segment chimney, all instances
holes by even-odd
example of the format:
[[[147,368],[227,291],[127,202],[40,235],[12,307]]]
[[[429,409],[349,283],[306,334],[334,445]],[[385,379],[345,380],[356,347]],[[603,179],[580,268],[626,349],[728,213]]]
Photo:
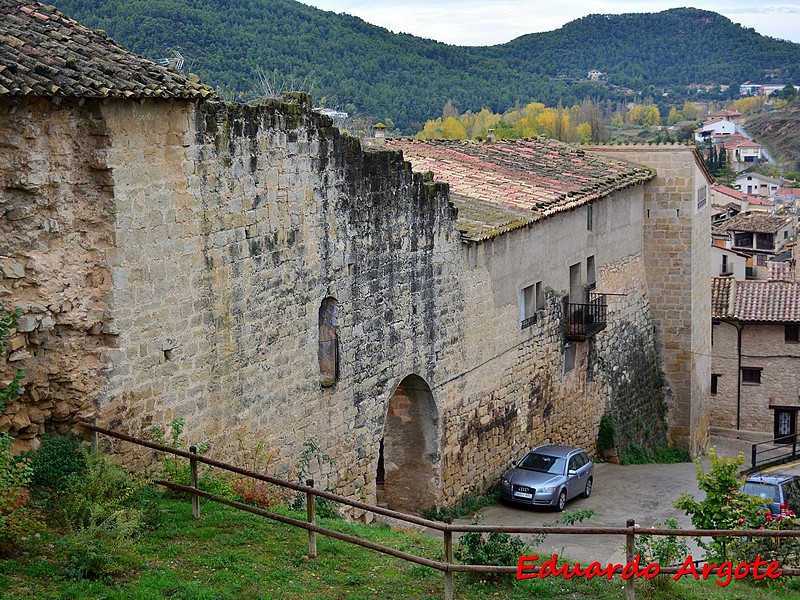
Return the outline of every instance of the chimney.
[[[494,143],[496,140],[494,129],[488,129],[486,139],[486,143]]]
[[[373,126],[373,137],[377,139],[386,137],[386,126],[379,122]]]

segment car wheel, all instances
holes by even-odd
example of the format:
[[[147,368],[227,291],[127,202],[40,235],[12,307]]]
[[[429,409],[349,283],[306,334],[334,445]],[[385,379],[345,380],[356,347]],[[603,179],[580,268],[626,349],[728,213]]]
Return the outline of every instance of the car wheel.
[[[586,483],[585,489],[582,495],[582,497],[587,498],[591,495],[593,480],[592,478],[589,478]]]
[[[563,511],[565,507],[567,500],[567,495],[566,490],[562,490],[559,495],[555,506],[555,510],[559,512]]]

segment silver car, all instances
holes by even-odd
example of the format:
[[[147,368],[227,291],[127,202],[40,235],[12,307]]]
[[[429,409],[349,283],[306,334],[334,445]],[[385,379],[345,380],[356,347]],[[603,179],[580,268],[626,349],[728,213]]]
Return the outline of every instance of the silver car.
[[[503,500],[532,505],[547,506],[559,511],[563,510],[568,500],[577,496],[590,497],[593,484],[593,463],[586,452],[578,448],[556,445],[543,445],[531,450],[519,461],[513,461],[513,467],[501,477],[501,496]]]

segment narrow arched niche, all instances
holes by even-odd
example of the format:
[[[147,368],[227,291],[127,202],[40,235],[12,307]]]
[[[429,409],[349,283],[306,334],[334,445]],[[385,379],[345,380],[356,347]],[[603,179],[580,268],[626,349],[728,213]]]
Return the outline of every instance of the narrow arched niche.
[[[339,380],[339,349],[338,316],[339,306],[337,300],[332,297],[327,297],[322,302],[319,309],[319,326],[318,357],[321,387],[331,387]]]

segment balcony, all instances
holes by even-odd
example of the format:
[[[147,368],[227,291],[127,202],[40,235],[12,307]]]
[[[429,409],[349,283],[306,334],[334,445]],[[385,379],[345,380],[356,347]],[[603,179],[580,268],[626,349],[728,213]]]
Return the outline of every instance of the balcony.
[[[571,341],[584,341],[606,328],[607,320],[607,304],[605,295],[590,293],[588,303],[565,303],[566,315],[566,338]]]

